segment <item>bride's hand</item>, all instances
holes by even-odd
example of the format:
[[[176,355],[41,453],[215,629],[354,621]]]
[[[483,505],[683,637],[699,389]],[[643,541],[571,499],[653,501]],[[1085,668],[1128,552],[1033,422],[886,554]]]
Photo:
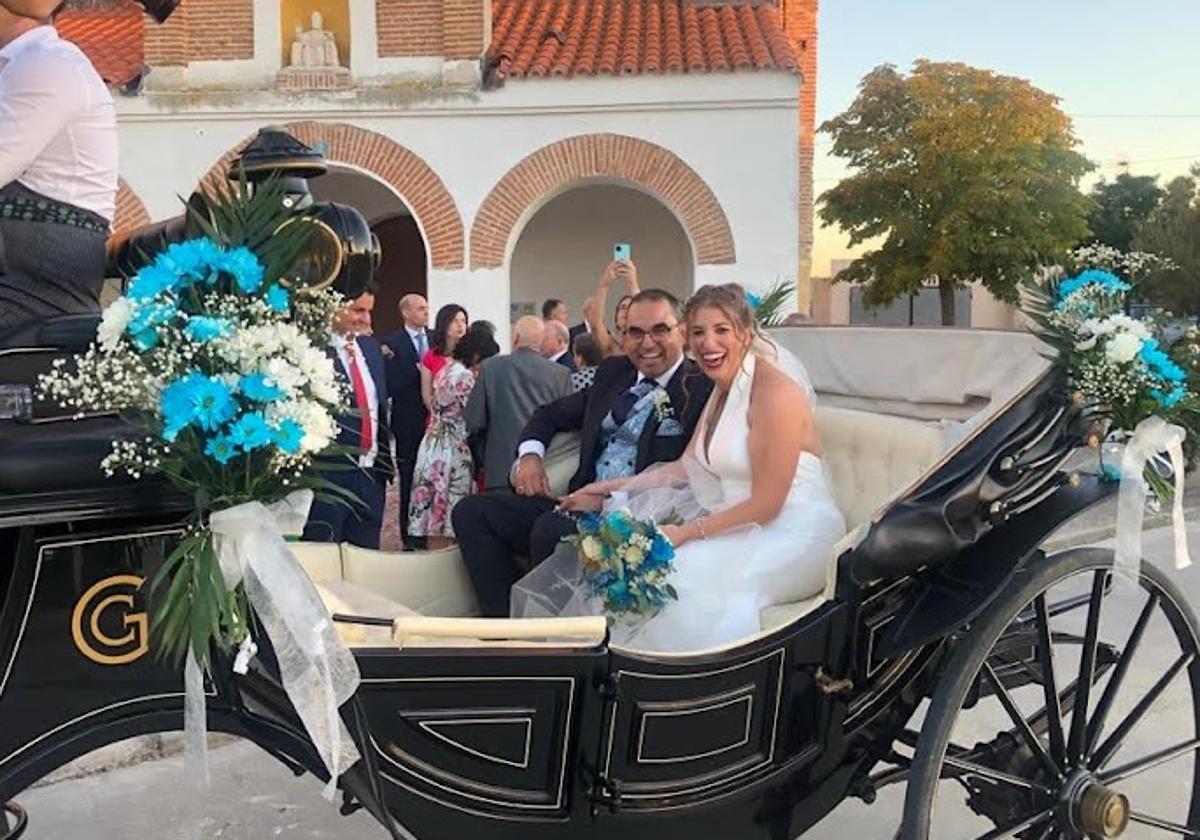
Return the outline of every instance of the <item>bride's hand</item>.
[[[598,511],[602,509],[604,501],[608,495],[606,491],[598,489],[597,483],[591,483],[559,499],[559,509],[563,511]]]
[[[674,548],[678,549],[692,538],[691,534],[691,530],[688,526],[668,524],[659,527],[660,529],[670,542]]]

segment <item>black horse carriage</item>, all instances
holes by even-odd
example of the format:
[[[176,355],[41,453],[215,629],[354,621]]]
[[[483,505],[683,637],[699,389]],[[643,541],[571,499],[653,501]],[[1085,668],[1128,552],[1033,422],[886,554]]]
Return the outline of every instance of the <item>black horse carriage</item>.
[[[347,810],[365,806],[395,837],[459,837],[478,830],[499,837],[798,837],[849,795],[871,801],[880,787],[906,783],[902,837],[1041,838],[1200,835],[1198,623],[1177,588],[1149,562],[1141,567],[1140,596],[1113,583],[1110,551],[1081,547],[1048,554],[1041,546],[1060,524],[1112,495],[1113,485],[1065,467],[1085,439],[1089,424],[1043,366],[986,415],[960,428],[961,440],[941,455],[942,429],[828,399],[818,411],[839,498],[850,517],[886,498],[832,558],[829,589],[809,602],[774,609],[760,635],[724,649],[679,656],[649,655],[607,646],[603,620],[477,620],[455,554],[399,555],[298,544],[299,557],[323,593],[361,668],[362,687],[341,711],[363,759],[339,780]],[[105,481],[94,470],[119,421],[97,418],[66,422],[0,421],[0,802],[9,800],[65,762],[122,738],[182,728],[182,678],[148,654],[142,583],[178,538],[187,503],[161,484]],[[297,773],[327,774],[281,687],[269,649],[240,677],[219,661],[206,688],[210,728],[250,739]],[[900,330],[797,330],[776,336],[806,357],[827,397],[846,379],[847,357],[869,358],[897,393],[904,393]],[[1014,354],[1031,357],[1029,336],[946,331],[923,337],[921,373],[929,377],[929,340],[959,341],[953,360],[965,371],[969,354],[1012,376]],[[0,348],[6,378],[87,341],[92,324],[48,323]],[[1185,732],[1168,735],[1146,721],[1163,702],[1187,709]],[[13,803],[5,837],[19,836],[27,818]],[[938,828],[957,812],[979,829]],[[1130,787],[1152,778],[1148,800]],[[1130,620],[1110,621],[1122,603]],[[912,477],[904,490],[881,485]]]
[[[871,802],[880,788],[905,783],[903,822],[887,830],[901,837],[1067,838],[1157,835],[1200,837],[1198,621],[1175,585],[1147,562],[1137,587],[1114,581],[1111,552],[1090,547],[1048,552],[1045,543],[1067,521],[1113,495],[1116,486],[1072,466],[1092,427],[1025,333],[798,328],[775,334],[808,365],[821,399],[816,415],[837,500],[853,530],[830,559],[827,589],[807,601],[765,609],[760,634],[723,648],[680,655],[649,654],[608,645],[604,619],[481,620],[456,551],[392,554],[331,545],[293,546],[361,671],[361,685],[341,714],[362,758],[338,780],[346,811],[365,808],[396,838],[462,837],[479,830],[505,838],[794,838],[850,796]],[[190,502],[162,482],[104,480],[97,466],[115,438],[138,432],[114,417],[65,418],[28,403],[26,386],[56,358],[84,350],[95,334],[95,317],[48,320],[0,338],[0,486],[0,804],[73,759],[121,739],[183,728],[184,680],[150,651],[144,581],[154,574],[182,533]],[[249,739],[293,771],[327,779],[327,770],[285,692],[268,644],[242,676],[218,655],[205,689],[210,729]],[[362,219],[333,207],[318,211],[331,246],[310,267],[322,276],[348,276],[371,264],[373,249]],[[24,833],[28,816],[12,802],[0,814],[0,839]],[[573,471],[570,441],[552,447],[549,472],[560,480]],[[1186,724],[1172,733],[1155,710],[1166,707]]]

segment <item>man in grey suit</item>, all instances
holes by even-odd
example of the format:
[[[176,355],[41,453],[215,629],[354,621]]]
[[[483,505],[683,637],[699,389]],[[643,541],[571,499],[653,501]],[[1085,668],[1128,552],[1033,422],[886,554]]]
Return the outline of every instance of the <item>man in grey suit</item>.
[[[546,359],[539,353],[546,326],[534,316],[524,316],[515,324],[513,337],[514,349],[511,354],[491,358],[484,361],[466,407],[465,417],[471,436],[485,435],[484,472],[486,489],[508,489],[509,471],[513,463],[521,431],[536,409],[571,393],[570,374],[566,367]]]

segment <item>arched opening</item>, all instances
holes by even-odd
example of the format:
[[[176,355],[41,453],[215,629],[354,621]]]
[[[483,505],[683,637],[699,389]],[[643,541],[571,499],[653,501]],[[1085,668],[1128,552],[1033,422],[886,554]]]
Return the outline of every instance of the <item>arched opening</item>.
[[[310,182],[314,198],[319,201],[333,201],[353,206],[363,214],[380,241],[383,258],[375,277],[380,287],[373,315],[375,335],[383,336],[401,327],[398,305],[401,296],[410,293],[427,294],[428,258],[426,244],[416,220],[407,206],[388,185],[374,177],[348,166],[331,165],[328,173]]]
[[[684,299],[693,287],[694,253],[686,232],[672,211],[655,197],[629,187],[600,184],[582,184],[554,197],[532,215],[514,246],[510,266],[510,313],[514,319],[524,314],[540,314],[542,301],[550,297],[565,300],[573,323],[581,321],[584,301],[592,294],[605,265],[613,259],[614,244],[628,243],[632,259],[637,266],[641,287],[661,287]],[[611,326],[615,305],[626,290],[618,284],[610,291],[606,317]]]

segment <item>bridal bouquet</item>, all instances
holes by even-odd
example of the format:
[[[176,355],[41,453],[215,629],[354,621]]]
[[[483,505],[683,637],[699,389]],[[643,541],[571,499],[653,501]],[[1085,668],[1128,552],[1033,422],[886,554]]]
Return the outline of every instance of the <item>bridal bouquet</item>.
[[[94,345],[70,367],[62,359],[40,384],[44,395],[80,412],[116,412],[138,421],[146,430],[145,438],[116,441],[101,466],[109,476],[121,471],[136,479],[161,473],[193,498],[194,507],[189,530],[149,587],[166,592],[153,611],[152,626],[160,655],[179,663],[189,649],[200,667],[206,669],[213,644],[225,651],[247,639],[248,613],[244,586],[225,585],[208,523],[212,513],[247,501],[274,502],[314,482],[305,474],[313,456],[328,447],[338,434],[334,416],[343,402],[330,357],[321,349],[336,300],[330,294],[300,295],[290,289],[285,274],[308,245],[307,225],[285,225],[280,190],[268,183],[251,196],[243,183],[218,196],[206,195],[209,213],[191,212],[190,221],[201,235],[171,245],[132,278],[126,293],[105,309]]]
[[[1114,446],[1132,438],[1138,429],[1162,426],[1178,428],[1177,436],[1195,441],[1200,427],[1200,371],[1189,354],[1165,343],[1160,325],[1150,319],[1138,320],[1125,313],[1130,284],[1108,270],[1089,268],[1064,279],[1055,279],[1025,289],[1025,311],[1037,326],[1041,338],[1058,350],[1058,364],[1079,401],[1091,407],[1108,426],[1103,436]],[[1171,499],[1172,488],[1149,459],[1141,460],[1144,479],[1161,501]],[[1119,478],[1122,473],[1117,464],[1101,463],[1107,477]]]
[[[673,570],[674,547],[653,521],[637,519],[626,511],[617,510],[608,512],[584,514],[577,522],[577,533],[564,539],[576,549],[588,594],[592,597],[601,599],[605,609],[610,615],[640,615],[654,612],[679,596],[668,580]]]

